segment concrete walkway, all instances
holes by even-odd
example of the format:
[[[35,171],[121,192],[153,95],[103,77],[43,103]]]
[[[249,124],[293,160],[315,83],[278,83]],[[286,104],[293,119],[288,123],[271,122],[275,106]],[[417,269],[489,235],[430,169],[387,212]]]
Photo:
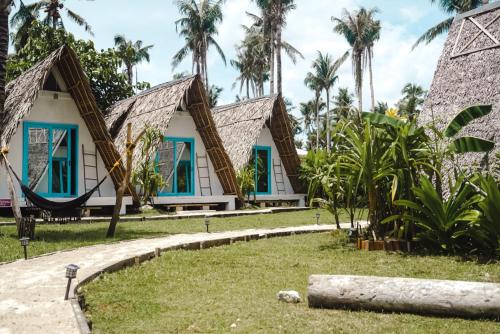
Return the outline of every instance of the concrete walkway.
[[[104,271],[117,270],[125,265],[133,263],[139,255],[142,261],[153,257],[155,248],[165,250],[175,248],[200,249],[227,244],[237,241],[252,240],[303,233],[327,232],[334,229],[334,225],[310,225],[306,226],[272,229],[256,229],[228,232],[212,233],[184,234],[152,239],[144,239],[86,247],[32,259],[27,261],[22,260],[0,266],[0,334],[35,333],[84,333],[86,324],[77,303],[72,293],[72,301],[63,301],[67,280],[65,276],[65,266],[74,263],[81,267],[78,273],[78,279],[73,282],[72,291],[79,283],[91,279]],[[348,228],[350,224],[344,224],[342,228]]]
[[[277,207],[271,208],[249,210],[219,211],[185,211],[176,213],[159,215],[129,215],[120,217],[120,222],[155,221],[173,220],[182,219],[192,219],[209,217],[214,218],[220,218],[242,216],[246,216],[266,214],[270,214],[301,211],[314,210],[308,207]],[[111,217],[82,217],[80,222],[76,222],[75,224],[81,223],[83,224],[107,222],[111,221]],[[14,220],[5,222],[0,221],[0,226],[15,226],[16,224]],[[36,219],[37,224],[44,224],[43,219]]]

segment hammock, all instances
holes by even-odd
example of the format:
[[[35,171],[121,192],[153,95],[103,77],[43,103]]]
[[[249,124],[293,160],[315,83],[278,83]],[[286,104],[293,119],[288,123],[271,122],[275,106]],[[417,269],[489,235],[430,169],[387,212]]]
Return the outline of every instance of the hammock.
[[[81,208],[90,198],[93,194],[104,182],[108,177],[117,164],[113,168],[95,187],[88,192],[81,196],[77,198],[70,201],[64,202],[57,202],[51,201],[37,194],[22,182],[20,178],[14,170],[4,154],[1,152],[10,170],[20,185],[23,193],[28,200],[36,207],[46,211],[55,212],[60,212],[68,210],[77,209]]]

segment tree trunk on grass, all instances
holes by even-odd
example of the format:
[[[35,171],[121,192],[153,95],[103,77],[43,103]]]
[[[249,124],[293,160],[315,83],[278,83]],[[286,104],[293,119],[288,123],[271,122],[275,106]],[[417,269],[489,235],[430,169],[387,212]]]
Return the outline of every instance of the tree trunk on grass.
[[[322,308],[344,308],[356,310],[369,310],[385,312],[405,312],[410,313],[468,317],[498,317],[500,313],[500,284],[494,283],[455,281],[389,277],[326,275],[313,275],[309,277],[308,294],[309,307]]]

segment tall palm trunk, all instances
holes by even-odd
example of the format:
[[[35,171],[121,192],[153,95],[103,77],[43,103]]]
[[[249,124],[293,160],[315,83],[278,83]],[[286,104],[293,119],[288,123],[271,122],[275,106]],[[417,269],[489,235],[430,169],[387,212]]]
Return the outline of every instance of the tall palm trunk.
[[[354,50],[355,54],[355,65],[354,63],[355,69],[354,68],[355,74],[355,78],[356,92],[358,99],[359,116],[363,111],[363,94],[362,65],[362,56],[360,51],[358,50]]]
[[[271,30],[270,55],[270,95],[274,94],[275,78],[275,46],[274,41],[275,33],[274,24]]]
[[[6,97],[6,93],[5,89],[6,83],[6,66],[8,53],[9,37],[9,16],[11,8],[11,3],[7,0],[2,0],[0,3],[0,69],[0,126],[3,121],[5,115],[5,109],[4,105]],[[0,130],[1,131],[1,125]]]
[[[132,86],[133,84],[133,67],[131,63],[127,63],[126,68],[127,66],[126,72],[127,70],[127,77],[129,85]]]
[[[282,0],[278,1],[277,17],[278,19],[276,33],[276,54],[277,76],[277,90],[278,94],[282,94],[282,56],[281,52],[282,48],[282,24],[281,19],[283,14],[282,11]]]
[[[330,96],[329,89],[326,89],[327,101],[326,124],[326,128],[327,152],[330,153],[331,149],[331,142],[330,123]]]
[[[368,50],[368,60],[369,72],[369,76],[371,95],[371,102],[372,106],[371,111],[373,112],[375,109],[375,96],[374,91],[373,76],[372,65],[373,51],[371,47]]]
[[[319,147],[320,129],[320,124],[319,109],[319,105],[320,95],[318,90],[316,93],[316,151],[319,151]]]

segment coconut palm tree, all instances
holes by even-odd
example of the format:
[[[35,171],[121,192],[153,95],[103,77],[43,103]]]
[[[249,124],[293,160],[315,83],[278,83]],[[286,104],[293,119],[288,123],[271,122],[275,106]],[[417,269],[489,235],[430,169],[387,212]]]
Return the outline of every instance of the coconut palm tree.
[[[6,66],[8,53],[9,37],[9,16],[11,9],[12,4],[12,0],[0,0],[0,132],[1,130],[1,124],[2,124],[5,112],[4,105],[6,97],[5,85],[6,81]],[[0,145],[4,145],[1,142]],[[1,139],[1,132],[0,137]]]
[[[13,15],[10,21],[10,25],[18,30],[16,32],[11,34],[12,40],[15,50],[20,50],[26,45],[29,35],[28,31],[31,26],[33,22],[38,20],[39,14],[38,12],[31,10],[26,6],[22,0],[19,0],[19,8],[17,12]]]
[[[377,9],[365,10],[362,7],[361,12],[365,16],[364,21],[366,26],[364,36],[363,38],[366,49],[367,55],[369,74],[370,91],[371,95],[371,100],[372,112],[375,108],[375,97],[373,79],[372,61],[373,59],[373,50],[375,42],[379,40],[380,38],[381,25],[380,21],[375,19],[374,16],[378,11]]]
[[[135,42],[126,39],[125,35],[116,35],[114,39],[115,47],[118,55],[122,63],[125,67],[126,74],[130,85],[133,85],[133,70],[135,66],[144,61],[150,62],[150,56],[149,52],[154,45],[143,46],[143,42],[139,40]],[[137,76],[136,81],[137,83]]]
[[[337,114],[339,118],[344,118],[346,119],[350,117],[351,112],[353,108],[354,99],[354,95],[350,92],[349,92],[348,88],[344,88],[340,87],[338,93],[334,98],[334,106],[335,106],[334,110],[336,114]]]
[[[345,37],[352,49],[352,60],[356,94],[358,98],[359,113],[363,112],[363,74],[365,66],[367,62],[368,56],[366,45],[366,41],[364,37],[367,32],[366,17],[367,19],[366,9],[362,8],[359,10],[350,12],[345,9],[343,11],[342,18],[332,17],[332,20],[335,24],[334,31]]]
[[[399,103],[399,107],[401,111],[408,115],[409,118],[412,119],[420,112],[420,108],[423,104],[425,100],[426,92],[421,86],[411,83],[407,83],[402,91],[403,99]]]
[[[315,114],[316,118],[316,151],[320,150],[319,149],[320,131],[320,104],[322,87],[320,78],[314,73],[308,72],[304,81],[305,85],[309,88],[314,91],[315,95],[315,104],[316,110]]]
[[[189,54],[192,54],[192,73],[196,68],[196,73],[202,77],[206,87],[209,87],[207,60],[208,51],[211,45],[216,49],[223,61],[226,65],[226,59],[223,51],[214,38],[218,33],[217,25],[221,23],[223,19],[222,6],[225,0],[199,0],[198,2],[194,0],[177,0],[176,3],[182,17],[175,22],[178,34],[185,39],[185,44],[173,57],[172,65],[175,69]]]
[[[326,95],[326,102],[327,106],[326,115],[326,128],[327,152],[330,152],[331,146],[331,133],[330,128],[331,124],[330,119],[330,93],[331,89],[335,83],[338,79],[337,72],[340,67],[346,60],[349,56],[349,52],[347,52],[340,58],[334,61],[329,54],[323,55],[319,50],[317,59],[313,63],[313,68],[315,71],[315,76],[319,81],[321,88],[325,91]]]
[[[297,57],[303,58],[303,55],[289,44],[282,40],[282,32],[286,24],[286,18],[287,14],[297,8],[293,0],[255,0],[255,1],[262,12],[262,17],[260,23],[269,40],[269,44],[270,92],[272,94],[274,93],[275,79],[275,73],[276,71],[277,90],[278,94],[282,94],[282,50],[284,50],[295,65]]]
[[[65,6],[65,0],[39,0],[27,5],[21,2],[18,12],[12,17],[12,21],[17,29],[17,34],[22,34],[15,37],[15,41],[23,39],[23,35],[26,31],[33,19],[39,19],[41,11],[45,15],[42,21],[44,24],[52,26],[54,29],[59,28],[65,28],[62,13],[63,11],[69,19],[78,25],[83,27],[89,34],[93,35],[91,27],[87,21],[81,16]]]
[[[453,16],[439,23],[428,30],[416,41],[412,48],[412,50],[422,43],[429,44],[436,38],[441,35],[448,32],[453,22],[455,15],[477,8],[483,4],[488,3],[488,1],[482,0],[430,0],[431,3],[439,2],[439,7],[446,13]]]

